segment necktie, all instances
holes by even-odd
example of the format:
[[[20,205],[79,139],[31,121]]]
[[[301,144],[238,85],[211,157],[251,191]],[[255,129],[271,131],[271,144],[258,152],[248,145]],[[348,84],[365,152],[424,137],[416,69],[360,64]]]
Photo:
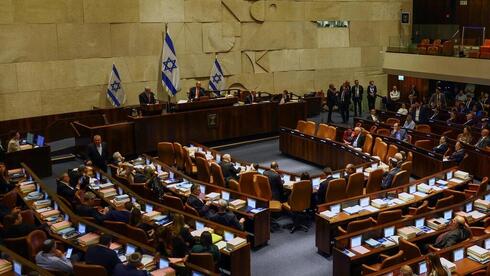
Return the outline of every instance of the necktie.
[[[200,92],[198,88],[197,87],[195,88],[196,92],[196,99],[199,98],[199,92]]]
[[[344,96],[345,90],[342,90],[341,98],[341,102],[345,101],[344,100]]]

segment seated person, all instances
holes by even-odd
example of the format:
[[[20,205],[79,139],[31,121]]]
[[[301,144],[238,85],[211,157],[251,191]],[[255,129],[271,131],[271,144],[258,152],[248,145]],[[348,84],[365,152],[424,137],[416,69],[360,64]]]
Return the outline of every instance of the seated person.
[[[406,138],[406,131],[403,129],[401,129],[398,123],[395,123],[393,126],[393,131],[391,133],[391,137],[401,141],[404,141]]]
[[[350,176],[351,175],[355,173],[355,169],[354,165],[349,163],[350,164],[347,164],[344,170],[344,178],[346,181],[346,185],[348,182],[348,180]]]
[[[134,252],[136,253],[133,253],[127,257],[127,264],[120,263],[115,266],[113,271],[112,276],[145,276],[149,275],[148,271],[137,269],[143,266],[141,262],[142,258],[142,254],[138,252]]]
[[[376,111],[377,110],[374,109],[370,110],[370,114],[367,116],[367,120],[369,120],[375,122],[379,122],[379,119],[376,113]]]
[[[124,209],[122,210],[118,210],[110,208],[111,209],[105,209],[104,212],[104,220],[114,221],[126,223],[129,223],[130,213],[133,208],[133,204],[130,202],[126,202],[124,205]]]
[[[237,169],[233,166],[235,165],[231,162],[231,157],[229,154],[225,154],[222,156],[222,160],[219,164],[222,170],[223,176],[226,182],[228,183],[228,181],[232,179],[237,180],[239,179],[238,173],[241,171],[241,168]]]
[[[403,265],[400,269],[400,276],[415,276],[415,274],[413,272],[412,268],[408,265]]]
[[[355,127],[354,130],[351,135],[350,141],[343,141],[355,148],[362,148],[364,144],[365,140],[365,135],[362,134],[362,130],[361,127]]]
[[[457,123],[458,119],[457,118],[457,112],[453,110],[452,110],[449,112],[450,118],[446,120],[446,123],[449,124],[453,123]]]
[[[210,215],[210,220],[221,224],[227,226],[237,229],[241,231],[243,230],[243,225],[246,219],[242,218],[239,221],[236,216],[233,212],[229,211],[228,210],[228,203],[226,200],[220,199],[218,202],[218,211],[211,216]]]
[[[7,147],[7,153],[13,152],[21,150],[20,145],[20,139],[21,137],[19,132],[17,131],[16,130],[13,136],[9,141]]]
[[[457,164],[461,163],[464,158],[465,154],[465,152],[462,146],[461,142],[458,141],[455,145],[455,152],[452,153],[447,159],[447,161],[453,161],[457,163]]]
[[[57,194],[62,197],[66,199],[70,202],[74,201],[76,190],[75,192],[75,187],[70,186],[70,178],[69,174],[65,172],[57,181]]]
[[[271,164],[270,169],[266,170],[263,174],[263,175],[268,177],[271,190],[272,194],[272,199],[278,201],[282,202],[285,200],[284,193],[284,189],[283,185],[284,181],[281,179],[281,175],[276,171],[279,167],[277,162],[273,161]]]
[[[205,96],[205,91],[202,87],[201,89],[201,82],[199,81],[197,81],[195,87],[191,87],[189,90],[189,94],[188,99],[189,97],[189,101],[194,101],[199,99],[199,97],[201,97]]]
[[[325,177],[325,179],[320,183],[319,188],[316,195],[316,202],[317,206],[319,204],[325,203],[326,192],[328,187],[329,182],[333,179],[332,174],[332,170],[330,167],[326,167],[325,169],[324,167],[323,173]]]
[[[457,140],[463,143],[467,144],[471,144],[473,139],[471,132],[471,127],[469,126],[465,126],[462,133],[457,136]]]
[[[408,109],[406,107],[405,103],[402,103],[400,108],[398,109],[397,114],[403,115],[407,115],[408,113]]]
[[[482,149],[486,149],[485,148],[490,146],[490,139],[489,135],[490,131],[487,129],[482,129],[481,132],[481,137],[475,145],[475,147]]]
[[[197,184],[193,184],[191,188],[191,193],[187,200],[187,204],[188,204],[195,209],[196,209],[200,216],[204,216],[206,217],[209,215],[211,202],[207,202],[204,200],[204,196],[201,192],[200,189],[200,185]]]
[[[71,262],[65,257],[64,253],[57,249],[55,241],[51,239],[46,239],[42,246],[42,250],[36,254],[35,259],[37,265],[43,269],[59,271],[69,273],[73,273],[73,267]]]
[[[249,94],[248,93],[246,97],[245,98],[244,103],[247,104],[251,104],[255,102],[257,102],[260,100],[257,97],[256,92],[255,90],[251,90]]]
[[[103,266],[106,270],[108,275],[112,275],[112,272],[115,266],[121,262],[117,254],[114,250],[110,249],[110,245],[112,241],[112,237],[107,234],[103,234],[100,238],[98,244],[93,245],[89,246],[85,254],[85,263],[92,265],[99,265]]]
[[[289,95],[289,92],[286,90],[284,90],[281,96],[282,96],[279,103],[280,104],[288,103],[291,99]]]
[[[115,151],[117,152],[114,152],[112,159],[112,163],[116,166],[118,166],[124,162],[125,160],[125,158],[120,154],[122,153]]]
[[[12,190],[16,186],[11,183],[10,182],[10,177],[9,177],[7,168],[4,163],[1,163],[0,161],[0,194],[4,194],[7,193]]]
[[[477,118],[476,120],[474,114],[470,112],[466,116],[466,120],[464,124],[462,125],[467,126],[472,126],[477,123]]]
[[[152,238],[150,237],[153,236],[154,232],[152,226],[143,221],[143,215],[140,209],[139,209],[128,202],[131,207],[127,210],[130,210],[129,222],[127,223],[130,225],[141,229],[144,230],[147,235],[148,238]]]
[[[220,254],[219,250],[216,245],[215,246],[212,242],[212,237],[211,233],[207,231],[203,231],[200,237],[199,242],[199,243],[193,246],[191,250],[192,253],[210,253],[213,255],[213,259],[215,263],[218,263],[220,259]]]
[[[84,199],[82,204],[77,205],[75,209],[75,213],[83,217],[91,217],[95,219],[98,223],[102,223],[104,219],[104,216],[99,212],[97,207],[95,207],[95,203],[96,195],[92,192],[89,191],[84,194]]]
[[[3,238],[15,238],[22,237],[26,236],[33,231],[38,229],[37,225],[29,224],[24,222],[19,209],[15,208],[11,213],[4,216],[3,223]]]
[[[402,128],[405,129],[409,129],[413,130],[414,129],[416,125],[414,121],[413,122],[412,117],[410,114],[406,116],[406,119],[404,124]]]
[[[143,92],[139,94],[139,101],[140,105],[155,104],[156,102],[154,93],[152,92],[150,87],[145,87]]]
[[[158,252],[162,255],[167,256],[174,258],[183,258],[187,256],[190,252],[190,248],[194,245],[194,237],[190,233],[189,227],[185,224],[185,220],[183,214],[175,214],[173,217],[173,223],[170,225],[156,230],[156,236],[157,244],[156,248]]]
[[[89,190],[88,186],[90,182],[89,177],[85,176],[80,178],[80,183],[79,183],[77,191],[75,193],[75,201],[78,205],[78,203],[83,204],[84,198],[85,193]]]
[[[469,227],[466,223],[465,219],[461,216],[455,216],[450,225],[448,226],[450,230],[446,232],[439,235],[436,239],[434,246],[438,248],[446,248],[452,246],[465,240],[470,237],[471,233]]]
[[[439,143],[439,145],[433,148],[432,151],[439,154],[445,154],[445,153],[448,149],[448,145],[446,140],[447,140],[445,136],[441,136]]]
[[[381,185],[382,189],[387,189],[391,188],[393,183],[392,183],[395,176],[401,169],[400,168],[401,162],[397,162],[399,161],[395,158],[390,158],[390,164],[389,164],[392,169],[388,172],[383,175],[383,177]]]

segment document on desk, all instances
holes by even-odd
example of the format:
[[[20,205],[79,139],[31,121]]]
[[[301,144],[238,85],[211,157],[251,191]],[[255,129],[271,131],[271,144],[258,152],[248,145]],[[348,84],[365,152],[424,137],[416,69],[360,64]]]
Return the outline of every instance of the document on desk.
[[[343,209],[344,212],[350,215],[355,214],[359,212],[364,208],[360,207],[362,206],[357,205],[350,207],[348,207]]]
[[[416,192],[414,192],[413,195],[420,197],[426,197],[427,195],[428,194],[418,191]]]
[[[365,254],[369,252],[369,249],[368,249],[361,245],[362,246],[359,246],[351,248],[351,250],[352,250],[360,254]]]
[[[364,210],[371,212],[378,212],[379,210],[379,209],[370,205],[363,207]]]
[[[327,210],[322,212],[321,211],[320,216],[324,217],[328,219],[335,217],[337,214],[333,212],[329,211],[331,210]]]

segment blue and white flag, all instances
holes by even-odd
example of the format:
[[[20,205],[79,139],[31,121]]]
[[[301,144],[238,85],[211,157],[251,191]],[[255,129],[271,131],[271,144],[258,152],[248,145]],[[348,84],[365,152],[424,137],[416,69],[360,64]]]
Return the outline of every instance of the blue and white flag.
[[[175,50],[173,43],[170,36],[167,31],[163,45],[162,54],[162,84],[166,89],[170,96],[175,96],[180,89],[180,72]]]
[[[209,84],[209,89],[212,90],[220,90],[225,89],[225,80],[223,72],[220,64],[217,58],[217,56],[214,61],[210,77]]]
[[[107,90],[107,99],[111,102],[113,106],[118,107],[123,106],[126,100],[126,95],[123,88],[121,84],[121,79],[115,65],[113,64],[111,72],[109,79]]]

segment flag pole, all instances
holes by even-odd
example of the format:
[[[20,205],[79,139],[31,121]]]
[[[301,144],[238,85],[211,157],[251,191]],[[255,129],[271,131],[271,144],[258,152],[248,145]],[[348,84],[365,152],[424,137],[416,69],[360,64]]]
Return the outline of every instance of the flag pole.
[[[168,91],[166,91],[167,97],[167,102],[166,107],[167,113],[169,113],[171,109],[170,108],[171,98],[169,94],[168,87],[167,89],[163,88]],[[164,39],[163,43],[165,43],[165,39],[168,32],[168,24],[166,21],[165,26],[165,30]],[[160,65],[163,66],[163,65],[164,64]]]

